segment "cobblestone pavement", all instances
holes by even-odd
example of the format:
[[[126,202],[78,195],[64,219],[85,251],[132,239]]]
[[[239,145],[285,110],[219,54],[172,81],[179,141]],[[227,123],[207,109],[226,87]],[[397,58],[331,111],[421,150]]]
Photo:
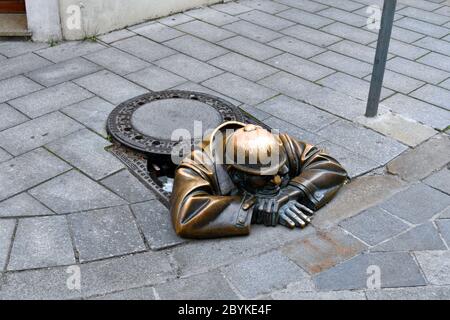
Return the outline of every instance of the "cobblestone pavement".
[[[399,0],[388,62],[380,117],[369,121],[363,117],[377,35],[375,31],[367,28],[368,5],[381,5],[381,0],[242,0],[194,10],[99,36],[97,41],[67,42],[51,46],[41,43],[0,41],[0,298],[113,299],[217,298],[332,299],[450,298],[450,142],[447,131],[450,123],[450,1],[435,0]],[[353,179],[330,205],[319,211],[309,228],[293,231],[255,226],[248,238],[182,242],[168,227],[168,211],[104,148],[111,144],[106,138],[105,119],[114,106],[127,99],[146,92],[171,88],[205,91],[222,96],[272,126],[327,149],[345,165]],[[81,290],[66,285],[79,267],[81,274]],[[369,290],[370,284],[376,285],[380,273],[382,290]]]

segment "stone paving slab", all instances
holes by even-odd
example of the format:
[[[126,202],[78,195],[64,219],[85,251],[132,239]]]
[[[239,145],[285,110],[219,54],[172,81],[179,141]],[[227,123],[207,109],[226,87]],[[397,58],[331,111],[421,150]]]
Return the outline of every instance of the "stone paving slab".
[[[68,216],[68,221],[73,234],[74,244],[79,255],[80,262],[102,259],[146,250],[143,240],[140,235],[132,214],[128,207],[116,207],[73,214]]]
[[[251,1],[253,0],[243,0],[239,2],[245,6],[265,12],[274,14],[283,11],[287,9],[289,9],[289,7],[280,3],[271,1],[261,0]]]
[[[164,45],[185,54],[202,61],[206,61],[223,55],[229,51],[221,47],[201,39],[195,37],[190,35],[184,35],[184,36],[165,42]]]
[[[257,25],[246,21],[242,21],[235,22],[231,24],[224,26],[224,29],[228,30],[232,32],[259,42],[264,43],[269,42],[283,36],[279,33],[271,30]],[[229,37],[232,35],[231,33],[226,36]],[[224,40],[220,39],[216,41]]]
[[[236,34],[227,30],[212,25],[201,21],[195,20],[176,26],[176,29],[214,43],[231,37]]]
[[[286,19],[309,27],[318,29],[329,24],[333,23],[334,21],[323,16],[319,16],[308,12],[293,8],[279,13],[277,16],[282,17]]]
[[[47,59],[56,63],[71,59],[77,57],[85,55],[89,53],[97,51],[106,47],[101,44],[96,42],[90,41],[72,41],[70,42],[66,42],[62,44],[44,49],[36,51],[37,54]]]
[[[19,270],[66,265],[75,263],[75,256],[73,250],[66,217],[38,217],[36,218],[25,218],[19,220],[14,242],[12,247],[10,260],[8,266],[8,270]]]
[[[448,248],[449,244],[450,246],[450,219],[438,219],[440,220],[436,220],[436,224],[438,227],[440,234],[446,243]],[[421,249],[424,250],[431,250],[427,248],[425,249]],[[446,249],[444,248],[443,248],[441,249]]]
[[[280,3],[293,7],[307,11],[312,12],[316,12],[327,8],[327,6],[319,3],[307,0],[307,1],[286,0],[278,0]]]
[[[393,71],[418,79],[429,83],[436,84],[450,77],[449,73],[426,65],[405,59],[401,57],[396,57],[387,61],[386,68]]]
[[[340,71],[357,77],[362,78],[368,75],[372,72],[372,66],[369,64],[331,51],[328,51],[311,58],[311,60],[323,65],[336,69]]]
[[[450,72],[450,57],[438,53],[432,52],[428,54],[417,60],[420,62],[431,66],[445,71]]]
[[[351,291],[349,290],[320,292],[312,291],[306,291],[284,290],[286,291],[281,291],[271,294],[271,297],[275,300],[330,300],[365,300],[366,298],[364,292],[360,291]]]
[[[424,85],[424,82],[411,78],[395,72],[389,70],[385,70],[383,82],[383,86],[392,90],[397,91],[401,93],[407,94],[416,89]],[[363,79],[370,81],[371,79],[371,74]],[[417,120],[419,119],[413,118]]]
[[[161,91],[166,90],[186,82],[187,80],[170,72],[160,68],[152,66],[148,68],[132,73],[126,76],[126,78],[152,91]]]
[[[8,199],[0,203],[0,217],[22,217],[33,216],[50,215],[54,214],[54,213],[35,199],[28,194],[24,192]]]
[[[427,184],[448,194],[450,194],[450,169],[447,165],[447,167],[445,167],[439,171],[431,175],[423,181],[423,182]]]
[[[159,22],[168,26],[174,26],[185,23],[191,21],[195,20],[195,19],[183,13],[178,13],[180,14],[177,14],[162,18],[158,20]]]
[[[0,117],[2,120],[0,124],[0,131],[4,130],[22,123],[30,119],[23,114],[17,111],[17,110],[6,104],[0,104]]]
[[[105,43],[110,44],[117,41],[134,36],[136,34],[126,29],[122,29],[120,30],[114,31],[110,33],[103,35],[99,36],[99,40]]]
[[[196,9],[188,11],[186,14],[199,20],[212,24],[216,26],[222,26],[240,20],[226,13],[218,11],[212,8],[204,7],[202,8]]]
[[[160,23],[156,22],[144,26],[132,29],[134,33],[136,33],[144,37],[157,42],[163,42],[183,35],[184,33]]]
[[[100,208],[109,207],[126,204],[126,202],[111,192],[77,171],[73,170],[40,185],[30,190],[30,194],[51,209],[57,213],[64,213],[84,211]]]
[[[4,150],[0,148],[0,163],[8,160],[12,158],[12,155],[11,155],[7,152]]]
[[[35,82],[29,79],[22,76],[15,77],[0,81],[0,103],[20,97],[39,90],[43,88],[42,86]]]
[[[2,182],[0,186],[0,200],[3,200],[28,189],[45,181],[70,169],[70,166],[44,149],[40,148],[0,164],[0,179]]]
[[[448,55],[448,54],[450,47],[450,43],[447,41],[436,39],[432,37],[425,37],[415,42],[414,45],[436,52],[446,55]]]
[[[110,301],[121,300],[155,300],[154,289],[153,287],[145,287],[141,288],[129,289],[100,296],[90,297],[87,299],[96,300],[106,300]]]
[[[450,91],[431,85],[427,84],[412,93],[411,95],[416,98],[429,102],[438,106],[446,109],[450,111]],[[449,118],[450,120],[450,115]]]
[[[262,61],[280,54],[283,52],[277,49],[250,39],[245,38],[241,36],[236,36],[231,38],[218,42],[218,44],[226,48],[255,59]]]
[[[256,10],[244,13],[238,16],[238,18],[269,29],[277,31],[284,29],[291,26],[295,24],[294,22],[282,18],[282,15],[273,15]]]
[[[429,286],[425,287],[417,287],[403,288],[393,289],[371,290],[366,291],[367,299],[372,300],[446,300],[450,299],[450,287],[446,286],[443,287],[439,286]]]
[[[113,43],[113,46],[148,62],[151,62],[165,57],[173,54],[176,52],[171,49],[152,41],[140,36],[136,36],[128,38]]]
[[[4,219],[0,220],[0,270],[3,270],[5,268],[8,257],[9,252],[16,224],[16,220],[12,219]]]
[[[51,62],[33,53],[23,55],[19,56],[2,61],[1,64],[2,68],[0,70],[0,80],[8,78],[40,68],[44,66],[51,65]]]
[[[292,124],[282,120],[275,117],[271,117],[264,119],[264,123],[270,127],[271,129],[278,130],[279,133],[286,133],[295,138],[301,140],[299,141],[304,141],[311,144],[318,144],[324,141],[324,139],[316,134],[302,129],[297,126],[293,125]]]
[[[279,38],[268,43],[271,47],[277,48],[302,58],[310,58],[316,55],[325,51],[326,50],[320,47],[301,40],[286,36],[282,36],[284,37]]]
[[[442,27],[429,23],[415,19],[407,17],[399,20],[395,22],[396,25],[411,30],[427,35],[437,38],[440,38],[445,36],[449,33],[449,29]]]
[[[435,251],[419,251],[414,253],[420,266],[424,273],[427,280],[433,285],[450,285],[450,251],[439,251],[433,250]]]
[[[47,43],[41,42],[23,41],[17,40],[15,41],[5,41],[0,44],[0,54],[4,55],[9,58],[25,54],[41,49],[45,48],[49,46]]]
[[[300,25],[296,25],[285,29],[280,32],[284,34],[310,43],[316,45],[320,47],[326,47],[339,41],[343,39],[336,36],[325,32],[304,26]]]
[[[414,45],[408,44],[398,40],[392,39],[391,39],[389,47],[389,52],[398,56],[412,60],[416,60],[417,58],[420,63],[422,59],[418,59],[419,58],[430,52],[431,51],[416,46]],[[376,47],[376,43],[374,41],[374,43],[369,46]],[[373,63],[373,59],[371,62]]]

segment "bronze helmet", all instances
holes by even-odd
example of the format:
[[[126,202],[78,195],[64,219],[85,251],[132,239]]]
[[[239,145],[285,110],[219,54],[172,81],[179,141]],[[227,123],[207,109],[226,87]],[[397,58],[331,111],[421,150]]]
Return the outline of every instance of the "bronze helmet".
[[[225,146],[225,157],[226,163],[240,171],[255,175],[275,175],[286,162],[287,158],[283,145],[278,135],[273,134],[260,126],[251,124],[247,124],[243,127],[238,129],[232,134],[227,136]]]

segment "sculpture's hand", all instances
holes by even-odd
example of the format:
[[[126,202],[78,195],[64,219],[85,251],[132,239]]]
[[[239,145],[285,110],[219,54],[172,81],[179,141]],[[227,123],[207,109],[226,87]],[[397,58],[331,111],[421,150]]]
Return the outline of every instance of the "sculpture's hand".
[[[278,209],[276,203],[276,199],[270,198],[259,197],[256,202],[253,208],[253,214],[255,223],[259,224],[263,224],[267,226],[275,226],[278,221]]]
[[[279,223],[287,227],[292,228],[298,227],[302,228],[311,222],[310,215],[311,217],[314,213],[312,210],[301,204],[295,200],[291,200],[280,209],[279,214]]]

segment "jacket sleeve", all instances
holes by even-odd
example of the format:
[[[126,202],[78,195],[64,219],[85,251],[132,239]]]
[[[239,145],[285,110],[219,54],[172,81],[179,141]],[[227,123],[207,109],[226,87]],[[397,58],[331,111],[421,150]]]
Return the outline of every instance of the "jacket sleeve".
[[[185,159],[177,169],[175,175],[174,186],[171,198],[170,208],[173,225],[177,234],[182,237],[189,238],[214,238],[226,236],[247,235],[250,230],[251,215],[242,209],[243,200],[241,196],[222,195],[218,194],[214,179],[214,173],[211,168],[200,161]]]
[[[306,205],[315,210],[323,206],[331,200],[339,189],[347,182],[348,178],[347,173],[337,160],[328,155],[314,146],[292,138],[283,133],[280,137],[287,152],[291,179],[289,184],[300,188],[303,192],[305,197],[304,201]]]

